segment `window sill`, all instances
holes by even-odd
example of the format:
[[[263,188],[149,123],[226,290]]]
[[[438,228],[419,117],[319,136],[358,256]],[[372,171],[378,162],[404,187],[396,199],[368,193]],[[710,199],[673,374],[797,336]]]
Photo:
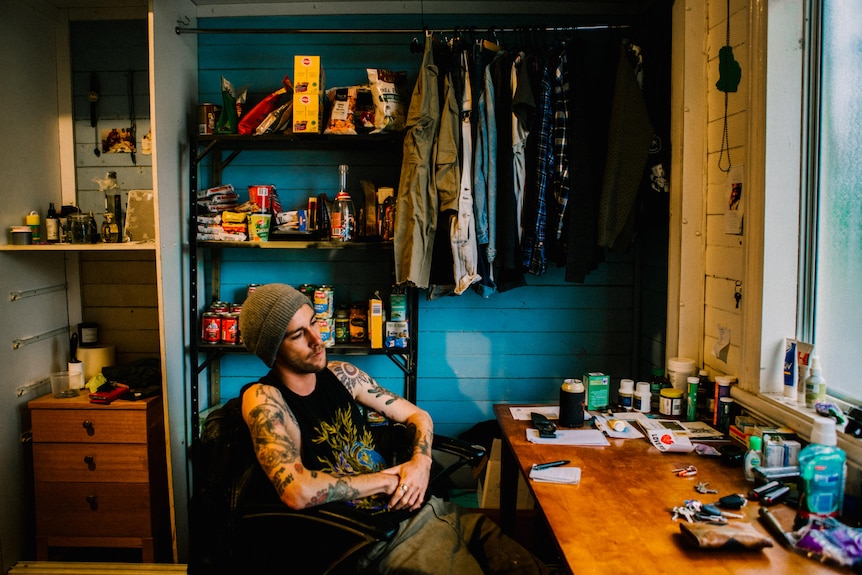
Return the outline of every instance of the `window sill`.
[[[794,429],[803,440],[809,440],[813,422],[813,418],[816,414],[813,409],[785,402],[783,396],[776,394],[752,394],[733,385],[731,395],[735,401],[752,414],[772,424],[781,425]],[[838,446],[846,452],[848,465],[862,471],[862,440],[845,434],[840,430],[838,434]]]

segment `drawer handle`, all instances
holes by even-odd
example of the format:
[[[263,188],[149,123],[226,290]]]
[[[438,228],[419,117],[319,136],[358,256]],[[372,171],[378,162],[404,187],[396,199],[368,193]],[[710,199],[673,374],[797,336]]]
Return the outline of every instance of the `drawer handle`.
[[[92,436],[95,432],[94,426],[92,421],[88,420],[84,420],[82,424],[88,435]]]
[[[93,455],[85,455],[83,459],[85,463],[86,463],[89,470],[91,471],[95,470],[96,465],[95,464],[95,459]]]
[[[87,497],[86,495],[86,500],[89,505],[91,510],[96,511],[98,508],[97,497],[94,495],[88,495]]]

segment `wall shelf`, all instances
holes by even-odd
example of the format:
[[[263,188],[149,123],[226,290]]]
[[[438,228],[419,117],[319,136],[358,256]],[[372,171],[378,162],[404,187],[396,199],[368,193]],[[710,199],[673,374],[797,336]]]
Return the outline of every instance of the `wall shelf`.
[[[87,244],[69,244],[71,243],[19,245],[7,244],[0,245],[0,251],[11,252],[54,251],[70,252],[93,251],[154,251],[156,247],[155,241],[147,241],[145,242],[109,243]]]

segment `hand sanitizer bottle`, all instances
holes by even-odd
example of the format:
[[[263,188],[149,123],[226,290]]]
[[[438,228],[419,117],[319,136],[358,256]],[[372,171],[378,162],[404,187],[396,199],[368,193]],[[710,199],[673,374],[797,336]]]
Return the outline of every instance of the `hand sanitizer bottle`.
[[[761,451],[762,443],[762,437],[753,435],[749,439],[749,449],[746,453],[744,459],[744,471],[745,479],[750,482],[754,482],[755,480],[754,468],[760,466],[762,459]]]
[[[809,445],[801,450],[798,457],[802,492],[794,529],[798,529],[812,521],[821,522],[828,518],[837,518],[842,511],[846,473],[846,453],[837,446],[835,421],[830,418],[815,416]]]

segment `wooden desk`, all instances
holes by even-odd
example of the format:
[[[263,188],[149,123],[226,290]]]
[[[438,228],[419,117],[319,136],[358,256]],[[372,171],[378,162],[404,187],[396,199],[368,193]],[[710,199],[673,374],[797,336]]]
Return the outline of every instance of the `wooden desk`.
[[[723,495],[748,492],[751,486],[744,478],[742,469],[725,467],[714,458],[688,454],[661,453],[645,439],[610,440],[610,447],[594,447],[539,445],[527,442],[525,433],[531,422],[513,420],[508,405],[494,405],[495,415],[501,427],[504,444],[501,456],[501,525],[508,534],[513,531],[518,471],[527,476],[532,463],[566,459],[582,470],[580,485],[569,485],[528,482],[565,563],[574,575],[590,573],[639,574],[794,574],[847,573],[791,552],[775,541],[771,549],[743,551],[703,550],[689,547],[680,533],[679,521],[673,521],[671,509],[689,499],[713,502]],[[750,503],[740,511],[761,533],[768,533],[758,520],[758,504]],[[794,510],[778,504],[770,509],[788,527],[792,522]],[[698,474],[693,477],[678,477],[670,471],[690,465],[698,466]],[[703,480],[720,494],[699,494],[693,487]]]

